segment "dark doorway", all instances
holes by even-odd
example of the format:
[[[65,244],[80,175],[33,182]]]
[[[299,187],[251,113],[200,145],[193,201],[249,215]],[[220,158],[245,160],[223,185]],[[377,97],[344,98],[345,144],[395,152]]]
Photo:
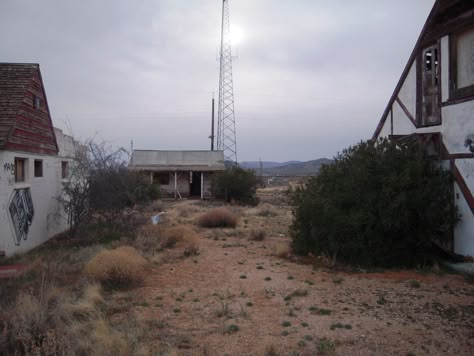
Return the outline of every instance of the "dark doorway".
[[[190,186],[190,196],[195,197],[201,197],[201,172],[193,172],[190,174],[192,174]]]

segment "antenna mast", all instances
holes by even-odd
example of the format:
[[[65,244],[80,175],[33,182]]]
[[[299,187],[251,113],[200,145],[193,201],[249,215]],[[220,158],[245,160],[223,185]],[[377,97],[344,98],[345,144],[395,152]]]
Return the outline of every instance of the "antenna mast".
[[[224,160],[228,163],[237,164],[237,152],[235,124],[234,105],[232,67],[232,58],[229,13],[229,0],[223,0],[222,13],[221,41],[220,54],[220,67],[219,88],[218,111],[217,145],[217,149],[224,151]]]

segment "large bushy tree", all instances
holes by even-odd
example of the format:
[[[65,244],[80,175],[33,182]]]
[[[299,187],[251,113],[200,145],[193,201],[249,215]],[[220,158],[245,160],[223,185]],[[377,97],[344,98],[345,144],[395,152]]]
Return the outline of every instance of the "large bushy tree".
[[[311,179],[307,185],[296,190],[292,198],[293,210],[293,220],[290,231],[295,252],[302,254],[308,253],[321,254],[345,263],[364,266],[411,266],[426,262],[431,258],[432,241],[444,242],[458,218],[451,189],[452,185],[452,174],[440,167],[440,163],[424,158],[418,148],[397,144],[384,138],[374,143],[367,141],[346,149],[335,158],[334,164],[322,166],[318,176]]]

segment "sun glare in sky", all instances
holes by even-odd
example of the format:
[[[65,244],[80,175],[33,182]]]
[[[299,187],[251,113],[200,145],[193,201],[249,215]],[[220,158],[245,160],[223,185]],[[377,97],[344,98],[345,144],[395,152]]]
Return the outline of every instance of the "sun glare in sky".
[[[230,28],[230,36],[231,44],[234,45],[239,45],[242,41],[245,36],[244,32],[241,27],[235,26],[236,25],[231,25]]]

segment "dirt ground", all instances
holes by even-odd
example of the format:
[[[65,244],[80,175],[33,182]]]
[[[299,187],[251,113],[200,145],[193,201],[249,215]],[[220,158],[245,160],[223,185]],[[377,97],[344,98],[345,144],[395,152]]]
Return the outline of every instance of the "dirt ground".
[[[134,318],[146,322],[150,327],[146,342],[157,350],[167,348],[180,355],[266,355],[279,354],[302,355],[324,354],[351,355],[444,355],[448,354],[469,355],[474,354],[474,285],[467,282],[463,276],[437,271],[424,272],[410,271],[397,271],[370,273],[338,272],[326,267],[321,259],[311,258],[300,259],[290,255],[288,229],[291,219],[291,211],[287,204],[284,188],[266,188],[259,191],[262,202],[257,208],[232,207],[241,217],[236,229],[202,229],[195,224],[196,218],[210,207],[199,201],[180,201],[166,204],[162,227],[188,225],[199,233],[199,255],[184,257],[179,246],[164,251],[153,259],[154,265],[147,273],[144,286],[130,291],[114,293],[111,297],[116,304],[126,303],[127,307],[110,316],[115,323]],[[260,242],[251,238],[258,230],[266,235]]]

